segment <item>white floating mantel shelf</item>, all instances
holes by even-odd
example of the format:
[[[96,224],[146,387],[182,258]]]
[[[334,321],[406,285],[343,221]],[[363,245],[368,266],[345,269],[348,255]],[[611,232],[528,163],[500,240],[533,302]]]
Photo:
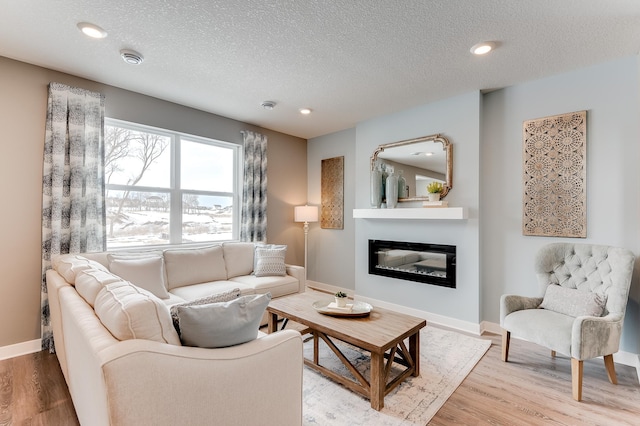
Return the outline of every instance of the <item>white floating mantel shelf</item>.
[[[353,209],[353,217],[356,219],[400,219],[437,220],[460,220],[468,218],[468,213],[466,208],[462,207],[449,207],[447,208],[405,208],[383,209]]]

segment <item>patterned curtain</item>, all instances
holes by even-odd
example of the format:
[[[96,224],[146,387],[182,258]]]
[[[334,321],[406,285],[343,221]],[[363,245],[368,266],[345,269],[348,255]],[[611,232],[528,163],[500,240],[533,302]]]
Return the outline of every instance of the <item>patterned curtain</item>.
[[[49,310],[45,273],[51,266],[51,256],[59,254],[101,251],[106,250],[105,229],[104,173],[104,98],[101,94],[56,83],[50,83],[49,90],[44,152],[43,179],[42,240],[42,277],[41,298],[42,348],[54,352],[54,345]]]
[[[244,146],[244,173],[243,202],[241,215],[240,241],[255,242],[266,242],[267,222],[267,137],[258,133],[243,130]]]

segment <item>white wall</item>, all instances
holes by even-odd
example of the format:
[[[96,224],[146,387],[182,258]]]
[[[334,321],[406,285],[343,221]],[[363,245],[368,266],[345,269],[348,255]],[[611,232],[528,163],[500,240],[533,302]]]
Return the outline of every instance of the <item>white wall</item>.
[[[362,296],[479,324],[479,241],[478,216],[480,108],[480,93],[474,92],[397,113],[358,124],[356,130],[356,208],[369,208],[370,157],[378,145],[438,133],[442,133],[453,144],[453,189],[447,197],[450,206],[463,206],[469,208],[469,219],[460,221],[440,220],[419,221],[413,220],[385,220],[357,219],[355,233],[356,293]],[[368,274],[368,239],[377,239],[457,245],[457,285],[455,289]]]
[[[355,289],[354,235],[355,227],[352,211],[354,207],[355,193],[355,129],[349,129],[309,140],[307,149],[308,191],[309,203],[320,206],[321,202],[321,160],[329,158],[344,156],[344,230],[322,229],[320,223],[310,224],[310,229],[308,241],[309,248],[308,261],[308,280],[332,285],[348,289]]]
[[[636,56],[603,64],[489,93],[484,96],[483,107],[481,163],[481,212],[482,319],[499,323],[499,297],[504,293],[536,295],[538,289],[533,271],[533,255],[543,244],[560,241],[604,244],[625,247],[640,255],[639,227],[640,223],[640,130],[638,123],[640,115],[638,65]],[[571,239],[522,236],[522,123],[526,120],[587,109],[587,239]],[[640,354],[639,275],[637,267],[625,323],[622,350]]]

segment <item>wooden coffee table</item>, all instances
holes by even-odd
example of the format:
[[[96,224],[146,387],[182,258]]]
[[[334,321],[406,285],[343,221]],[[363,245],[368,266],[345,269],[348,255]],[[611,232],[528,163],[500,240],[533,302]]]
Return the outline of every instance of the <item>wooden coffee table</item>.
[[[277,318],[285,318],[307,327],[302,333],[312,333],[314,345],[313,360],[305,359],[305,364],[355,392],[369,398],[372,409],[381,410],[384,405],[384,396],[410,375],[419,376],[420,349],[419,330],[426,326],[426,320],[376,307],[372,311],[368,317],[337,317],[321,314],[311,305],[318,300],[332,300],[331,295],[315,292],[307,292],[272,300],[267,308],[269,333],[277,331]],[[332,339],[337,339],[369,352],[371,365],[369,381],[357,370],[334,343]],[[318,347],[319,339],[323,340],[357,380],[354,381],[322,366],[319,362]],[[405,368],[395,377],[390,377],[391,367],[395,362]],[[408,338],[409,348],[403,341]]]

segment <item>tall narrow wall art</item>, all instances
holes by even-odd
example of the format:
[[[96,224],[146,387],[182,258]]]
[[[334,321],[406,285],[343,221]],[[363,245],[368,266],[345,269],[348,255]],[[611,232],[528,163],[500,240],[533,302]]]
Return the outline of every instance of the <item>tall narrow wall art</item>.
[[[586,135],[587,123],[586,110],[525,121],[523,125],[523,192],[523,236],[544,236],[586,238]]]
[[[326,229],[344,229],[344,223],[344,156],[321,160],[321,228]]]

